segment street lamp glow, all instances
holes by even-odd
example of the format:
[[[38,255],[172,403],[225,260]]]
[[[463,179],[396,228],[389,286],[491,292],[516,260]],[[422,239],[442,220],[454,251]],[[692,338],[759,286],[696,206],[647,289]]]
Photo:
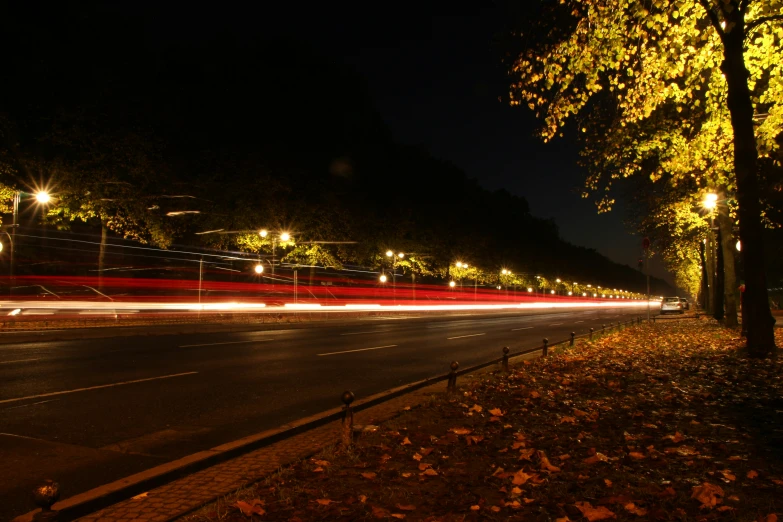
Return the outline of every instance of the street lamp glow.
[[[550,293],[551,294],[555,294],[555,290],[551,290]]]
[[[259,236],[263,238],[267,237],[268,233],[269,232],[265,229],[263,229],[259,231]]]
[[[572,294],[571,290],[570,292],[569,290],[568,295],[571,296]]]
[[[455,265],[457,268],[461,268],[462,267],[462,263],[458,261],[458,262],[455,263]]]
[[[502,269],[501,272],[501,274],[506,275],[509,273],[507,269]]]
[[[528,287],[527,290],[528,292],[532,292],[534,290],[530,287]]]
[[[735,244],[737,252],[741,252],[741,241],[739,240],[737,240],[736,245]]]
[[[258,274],[259,274],[263,273],[264,269],[262,265],[261,264],[257,264],[254,268],[255,272]]]
[[[399,253],[398,252],[397,257],[401,259],[404,258],[404,253]]]
[[[457,285],[456,284],[454,281],[450,281],[449,284],[450,287],[453,288]]]
[[[593,293],[593,297],[597,297],[597,294],[595,293]]]
[[[386,251],[386,256],[388,257],[392,257],[394,255],[393,251],[389,250]]]
[[[0,251],[1,253],[3,249],[3,245],[1,242],[0,244]]]
[[[385,275],[381,275],[379,278],[380,282],[382,283],[386,283],[387,281],[387,276]]]
[[[557,278],[556,281],[556,283],[561,283],[561,279]]]
[[[582,296],[587,296],[587,294],[588,293],[584,292],[583,291]]]
[[[707,193],[702,204],[705,208],[709,210],[716,208],[718,198],[717,194],[713,193]]]
[[[286,232],[282,232],[280,236],[281,241],[289,241],[291,238],[290,234]]]
[[[44,191],[40,191],[35,194],[35,196],[36,200],[40,203],[44,204],[49,202],[51,198],[49,194]]]

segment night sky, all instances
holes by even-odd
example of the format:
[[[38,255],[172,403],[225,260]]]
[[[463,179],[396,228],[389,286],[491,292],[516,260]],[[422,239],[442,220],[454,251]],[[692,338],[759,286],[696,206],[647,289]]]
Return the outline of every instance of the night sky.
[[[157,43],[198,44],[228,34],[233,38],[262,39],[303,44],[332,61],[350,66],[364,79],[372,101],[398,142],[422,146],[438,157],[451,162],[489,189],[504,188],[527,199],[534,216],[555,219],[563,238],[575,244],[592,248],[618,262],[635,267],[641,252],[641,238],[633,235],[623,223],[623,208],[598,216],[594,203],[579,196],[585,171],[577,166],[578,148],[569,136],[547,145],[534,135],[538,124],[527,108],[512,108],[498,98],[506,96],[506,70],[501,61],[504,49],[498,42],[517,16],[502,2],[399,2],[385,4],[349,2],[291,3],[287,6],[269,4],[246,6],[238,3],[198,4],[113,4],[119,17],[126,13],[143,23],[152,47]],[[672,280],[659,263],[651,263],[653,275]],[[313,78],[315,96],[319,78]]]

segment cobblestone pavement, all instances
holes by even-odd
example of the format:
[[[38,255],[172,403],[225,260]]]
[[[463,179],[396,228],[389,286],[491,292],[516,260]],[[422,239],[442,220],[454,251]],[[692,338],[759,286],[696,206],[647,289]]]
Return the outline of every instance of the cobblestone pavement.
[[[78,519],[85,522],[163,522],[175,519],[207,503],[275,472],[281,467],[312,455],[327,446],[339,441],[340,422],[336,421],[320,427],[203,470],[104,509]],[[445,392],[446,382],[441,382],[393,399],[355,414],[354,423],[362,425],[379,423],[393,417],[407,406],[412,407],[425,402],[431,395]]]

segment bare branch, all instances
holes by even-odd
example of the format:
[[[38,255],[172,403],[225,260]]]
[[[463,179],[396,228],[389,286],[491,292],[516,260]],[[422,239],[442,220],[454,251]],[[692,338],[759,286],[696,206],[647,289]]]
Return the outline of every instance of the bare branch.
[[[750,22],[746,26],[746,33],[748,33],[757,27],[765,23],[777,21],[783,21],[783,14],[777,14],[759,18]]]

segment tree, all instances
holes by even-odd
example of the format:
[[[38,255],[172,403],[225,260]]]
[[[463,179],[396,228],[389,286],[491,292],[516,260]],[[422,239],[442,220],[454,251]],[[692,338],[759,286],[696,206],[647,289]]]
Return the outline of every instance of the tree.
[[[547,140],[557,136],[576,113],[599,112],[617,129],[652,121],[674,111],[681,114],[681,125],[696,127],[704,121],[703,111],[689,119],[688,109],[705,103],[716,110],[725,107],[730,117],[733,171],[746,280],[745,309],[750,354],[761,357],[776,352],[763,263],[762,227],[757,155],[769,155],[775,150],[783,115],[782,97],[783,46],[783,0],[654,0],[648,4],[622,0],[564,0],[557,5],[545,1],[546,38],[521,53],[511,70],[517,81],[512,87],[512,103],[526,102],[546,121],[541,135]],[[597,189],[596,177],[588,178],[588,189]],[[767,114],[754,130],[754,115]],[[631,175],[633,170],[613,176]]]

